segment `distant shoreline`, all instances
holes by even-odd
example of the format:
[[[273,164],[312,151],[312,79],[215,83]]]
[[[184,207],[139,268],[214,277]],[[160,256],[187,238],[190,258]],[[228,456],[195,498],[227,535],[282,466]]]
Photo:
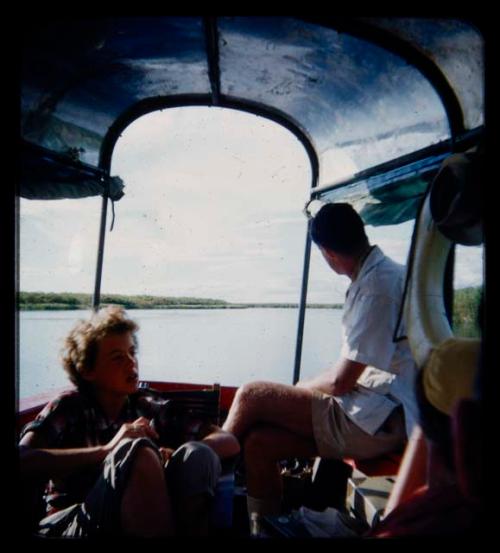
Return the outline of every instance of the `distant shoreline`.
[[[157,306],[139,307],[123,307],[128,310],[149,310],[153,309],[160,310],[184,309],[188,310],[205,309],[236,309],[259,308],[282,309],[286,308],[295,309],[299,307],[298,304],[231,304],[218,306],[210,305],[196,305],[198,306],[188,305]],[[19,311],[52,311],[75,310],[84,310],[91,309],[91,306],[70,306],[64,305],[60,306],[47,304],[40,306],[33,306],[29,305],[19,305]],[[323,309],[342,309],[343,304],[307,304],[306,308]],[[105,306],[109,304],[101,302],[100,306]]]
[[[102,294],[100,303],[102,307],[111,304],[122,305],[126,310],[149,309],[175,309],[179,310],[208,309],[249,309],[256,308],[279,309],[298,309],[298,303],[255,302],[243,303],[233,303],[217,299],[189,297],[165,297],[142,295],[133,296],[112,294]],[[20,311],[90,310],[92,303],[91,294],[63,293],[19,292],[17,305]],[[453,329],[455,334],[462,337],[480,337],[478,314],[478,308],[482,292],[481,286],[461,289],[455,291],[453,306]],[[343,309],[343,304],[310,303],[305,306],[310,309]]]
[[[232,303],[224,300],[192,297],[163,297],[142,295],[138,296],[116,295],[102,295],[100,304],[104,306],[109,304],[122,305],[126,310],[143,309],[236,309],[261,308],[285,308],[294,309],[298,308],[298,303],[286,303],[268,302]],[[20,311],[44,311],[67,310],[86,310],[91,308],[91,294],[65,293],[19,292],[18,299],[18,307]],[[343,304],[308,303],[307,308],[324,309],[342,309]]]

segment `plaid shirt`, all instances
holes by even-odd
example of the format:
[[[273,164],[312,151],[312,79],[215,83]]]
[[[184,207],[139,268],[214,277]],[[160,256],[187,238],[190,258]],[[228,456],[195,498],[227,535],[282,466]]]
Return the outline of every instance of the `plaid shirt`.
[[[160,445],[175,448],[186,441],[202,439],[206,432],[206,427],[201,420],[195,418],[187,413],[174,412],[168,413],[165,408],[168,402],[150,394],[147,390],[141,390],[129,396],[121,412],[116,420],[110,423],[97,402],[92,395],[76,390],[64,392],[48,403],[35,419],[22,429],[21,438],[28,432],[34,432],[42,437],[47,449],[64,449],[92,447],[108,443],[115,435],[124,423],[133,421],[142,416],[154,420],[155,428],[162,438]],[[45,494],[48,514],[83,501],[99,477],[101,470],[101,464],[95,467],[87,468],[63,478],[54,478],[48,483]]]

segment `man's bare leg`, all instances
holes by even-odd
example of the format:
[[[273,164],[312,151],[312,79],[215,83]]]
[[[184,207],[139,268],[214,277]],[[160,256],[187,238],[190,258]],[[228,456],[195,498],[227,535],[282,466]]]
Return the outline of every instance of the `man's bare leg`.
[[[313,438],[304,438],[284,429],[268,426],[261,426],[249,432],[244,442],[244,454],[248,494],[252,497],[272,501],[276,503],[281,501],[283,488],[278,461],[293,457],[313,457],[319,454]]]
[[[313,439],[312,416],[311,412],[312,392],[307,389],[271,382],[256,381],[240,386],[236,394],[226,420],[223,426],[224,430],[231,432],[241,441],[247,431],[258,424],[267,424],[286,429],[300,437]]]
[[[142,447],[136,452],[131,469],[131,473],[122,499],[121,512],[122,525],[126,534],[143,537],[156,537],[173,535],[174,531],[171,505],[167,490],[164,473],[164,468],[156,452],[148,447]]]
[[[250,519],[254,512],[258,515],[277,514],[281,508],[282,483],[278,465],[279,460],[299,456],[313,456],[317,454],[312,423],[312,392],[307,389],[270,382],[259,381],[246,384],[238,389],[223,428],[235,435],[243,445],[248,494],[247,501]]]

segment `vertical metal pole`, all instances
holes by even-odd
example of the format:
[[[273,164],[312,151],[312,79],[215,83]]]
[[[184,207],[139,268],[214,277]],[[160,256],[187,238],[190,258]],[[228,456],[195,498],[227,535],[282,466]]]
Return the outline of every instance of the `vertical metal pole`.
[[[14,328],[7,324],[7,329],[3,336],[7,338],[6,343],[14,345],[13,350],[13,358],[3,359],[8,367],[11,362],[14,369],[14,383],[13,381],[14,394],[7,397],[14,397],[14,412],[19,413],[20,385],[20,357],[19,353],[20,341],[19,308],[20,280],[20,198],[17,189],[14,199],[14,216],[12,222],[14,229],[14,241],[9,244],[13,247],[12,253],[9,248],[4,254],[7,260],[14,259],[14,294],[8,298],[12,303],[12,312],[14,316]],[[11,443],[17,443],[18,436],[14,436],[16,441]],[[8,312],[8,306],[3,305],[6,307],[5,312]],[[8,383],[3,385],[7,387]],[[9,209],[9,217],[11,212]],[[11,335],[11,327],[13,331]]]
[[[450,248],[445,267],[443,282],[443,293],[445,309],[450,328],[453,328],[453,312],[454,290],[454,276],[455,254],[455,246],[453,243]]]
[[[307,226],[306,241],[305,248],[303,270],[301,295],[299,309],[299,313],[296,346],[293,382],[294,385],[299,381],[300,375],[301,357],[302,353],[303,333],[305,318],[305,314],[310,262],[311,244],[310,229],[312,222],[310,219]]]
[[[297,332],[293,382],[295,384],[299,381],[300,377],[301,362],[304,326],[309,274],[311,246],[310,228],[311,230],[312,220],[308,218],[304,256],[302,282]],[[308,155],[311,165],[311,190],[317,187],[319,175],[319,161],[315,150],[310,141],[307,140],[302,142]]]
[[[106,190],[103,196],[102,202],[100,226],[98,246],[94,292],[92,303],[93,310],[97,312],[99,307],[103,261],[105,237],[107,216],[108,195]]]
[[[212,95],[212,102],[214,106],[218,106],[220,103],[220,78],[219,55],[219,42],[218,33],[217,18],[213,16],[203,16],[203,21],[205,32],[205,39],[209,79],[210,79]]]

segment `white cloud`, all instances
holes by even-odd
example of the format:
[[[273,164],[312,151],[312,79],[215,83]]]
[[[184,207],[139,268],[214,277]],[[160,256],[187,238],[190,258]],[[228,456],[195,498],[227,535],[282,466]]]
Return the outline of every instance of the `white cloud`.
[[[127,258],[148,273],[148,285],[143,278],[140,286],[163,293],[210,290],[217,297],[230,297],[234,301],[272,301],[277,292],[269,285],[274,275],[286,277],[287,272],[301,273],[306,224],[300,211],[308,196],[310,172],[307,156],[295,137],[275,124],[251,115],[227,110],[194,108],[199,118],[195,124],[185,110],[171,110],[158,116],[143,118],[132,125],[117,144],[112,170],[125,178],[127,194],[116,207],[117,217],[116,230],[107,239],[107,261],[110,287],[114,268]],[[153,136],[162,142],[154,147],[147,130],[153,125]],[[280,292],[296,298],[297,290],[289,290],[288,285]],[[131,270],[129,280],[139,282]],[[213,280],[201,283],[201,275]],[[141,161],[133,165],[132,157]],[[126,230],[133,226],[133,234]]]

